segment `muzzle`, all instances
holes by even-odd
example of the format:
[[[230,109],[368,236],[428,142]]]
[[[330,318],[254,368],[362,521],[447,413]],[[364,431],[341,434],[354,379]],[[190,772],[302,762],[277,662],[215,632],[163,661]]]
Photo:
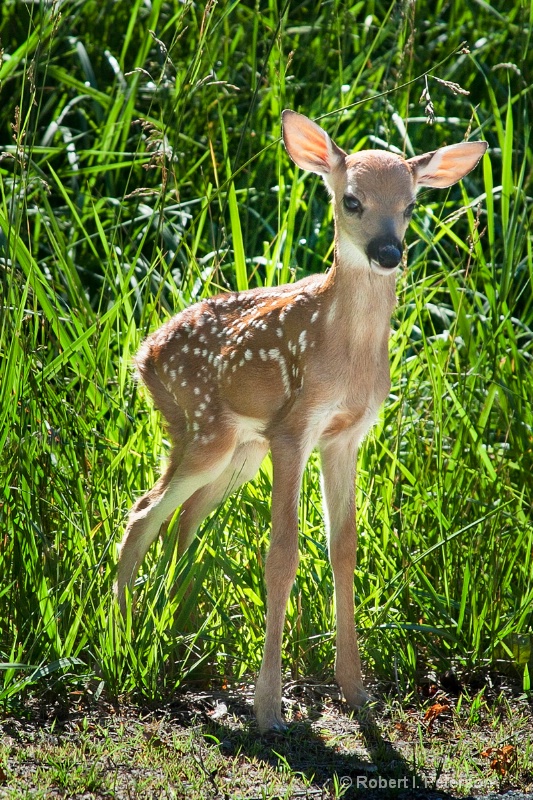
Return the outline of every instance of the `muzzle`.
[[[369,259],[374,265],[386,270],[392,270],[398,267],[402,259],[403,249],[402,243],[396,239],[391,237],[379,237],[372,240],[369,244],[367,250],[367,255]]]

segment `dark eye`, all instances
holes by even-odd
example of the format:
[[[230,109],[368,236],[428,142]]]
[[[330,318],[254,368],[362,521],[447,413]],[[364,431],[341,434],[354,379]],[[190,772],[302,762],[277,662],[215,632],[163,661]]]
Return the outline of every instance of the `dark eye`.
[[[351,195],[345,195],[343,199],[344,208],[350,213],[362,214],[363,210],[363,207],[361,203],[355,196]]]
[[[415,203],[411,203],[405,210],[404,213],[404,217],[409,220],[412,216],[414,212],[416,205]]]

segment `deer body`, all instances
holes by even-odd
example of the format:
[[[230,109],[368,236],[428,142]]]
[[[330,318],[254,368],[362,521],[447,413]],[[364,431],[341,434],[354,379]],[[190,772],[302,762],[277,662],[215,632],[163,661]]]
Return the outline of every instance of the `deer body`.
[[[202,520],[241,484],[253,477],[270,448],[273,462],[272,537],[266,564],[267,610],[265,654],[256,687],[255,710],[261,731],[284,728],[281,710],[281,641],[286,605],[298,564],[298,500],[303,470],[313,448],[319,447],[328,545],[334,575],[337,628],[336,677],[348,702],[356,708],[369,699],[362,682],[354,619],[353,578],[356,560],[355,467],[357,447],[373,423],[390,387],[388,352],[390,318],[395,304],[395,272],[402,258],[403,240],[419,185],[450,186],[474,168],[487,146],[482,142],[458,144],[408,161],[384,151],[365,151],[348,157],[315,122],[288,110],[283,115],[284,142],[291,158],[302,167],[322,175],[332,196],[335,219],[335,254],[331,270],[290,285],[221,295],[200,302],[171,319],[144,342],[136,358],[137,369],[166,420],[174,445],[167,469],[156,485],[133,506],[120,550],[116,592],[123,609],[125,585],[131,585],[140,564],[163,523],[181,506],[178,554],[185,552]]]

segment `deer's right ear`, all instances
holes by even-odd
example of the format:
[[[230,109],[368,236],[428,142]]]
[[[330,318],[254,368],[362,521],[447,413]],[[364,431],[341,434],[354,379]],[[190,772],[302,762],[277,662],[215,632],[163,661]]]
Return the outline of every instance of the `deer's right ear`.
[[[424,186],[439,188],[446,188],[456,183],[464,177],[476,166],[487,149],[488,145],[483,141],[475,141],[473,142],[465,142],[443,147],[433,152],[411,158],[408,163],[415,177],[418,187]]]
[[[283,110],[282,116],[283,141],[292,160],[303,169],[325,176],[330,174],[334,169],[344,164],[346,153],[336,145],[326,132],[318,125],[303,115],[291,110]]]

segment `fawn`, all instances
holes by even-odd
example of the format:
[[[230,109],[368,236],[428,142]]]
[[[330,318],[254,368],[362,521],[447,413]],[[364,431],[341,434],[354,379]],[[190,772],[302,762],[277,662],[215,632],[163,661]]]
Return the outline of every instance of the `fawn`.
[[[221,294],[202,301],[176,315],[146,339],[136,357],[136,367],[166,421],[173,444],[167,469],[151,490],[133,504],[120,549],[115,593],[124,611],[126,585],[131,587],[143,558],[164,524],[180,505],[178,556],[188,548],[202,520],[239,486],[253,478],[270,448],[273,463],[272,530],[265,571],[267,598],[266,633],[263,660],[256,686],[254,707],[260,731],[285,729],[281,708],[281,648],[286,606],[298,564],[298,501],[303,470],[313,448],[320,452],[325,522],[334,580],[337,635],[335,677],[349,706],[359,708],[370,698],[363,685],[354,620],[354,572],[356,564],[355,478],[357,449],[390,389],[388,346],[390,320],[396,301],[395,274],[402,261],[404,235],[414,209],[418,187],[447,188],[461,179],[475,167],[488,146],[483,141],[454,144],[407,160],[388,151],[366,150],[348,156],[316,122],[287,109],[282,116],[284,144],[292,160],[301,168],[321,175],[331,196],[334,210],[334,257],[330,270],[287,285]]]

